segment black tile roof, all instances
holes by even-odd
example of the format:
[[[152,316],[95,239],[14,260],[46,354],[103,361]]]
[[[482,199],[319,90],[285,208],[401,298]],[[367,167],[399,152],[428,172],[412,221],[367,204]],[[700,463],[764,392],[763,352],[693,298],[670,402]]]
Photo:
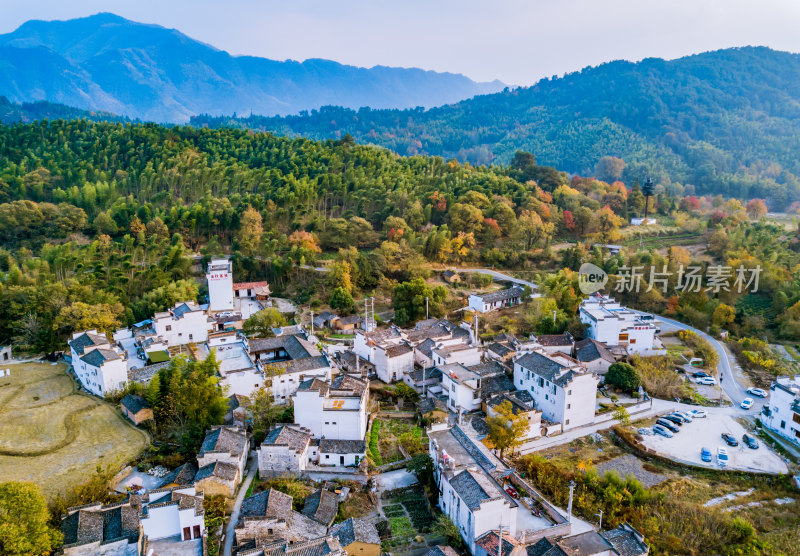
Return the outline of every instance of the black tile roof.
[[[277,518],[288,520],[291,514],[292,508],[292,497],[289,495],[271,488],[258,493],[244,499],[242,503],[240,517],[258,517]]]
[[[147,402],[143,397],[133,394],[129,394],[122,398],[120,403],[124,407],[131,413],[135,414],[144,409],[150,408]]]
[[[211,476],[214,476],[227,481],[234,481],[238,472],[238,468],[232,464],[220,461],[215,461],[199,469],[194,478],[194,482],[198,482]]]
[[[449,480],[451,486],[459,496],[471,510],[477,510],[482,502],[491,498],[481,486],[469,470],[464,470],[459,473]]]
[[[127,373],[129,382],[148,383],[160,370],[170,365],[171,361],[166,361],[145,366],[135,369],[129,369]]]
[[[206,434],[198,454],[198,456],[202,456],[207,452],[227,452],[233,456],[238,457],[244,453],[247,443],[247,438],[246,433],[236,427],[220,426],[213,429]]]
[[[97,348],[81,356],[81,359],[88,364],[97,367],[101,367],[106,361],[119,360],[120,358],[118,354],[113,350],[101,348]]]
[[[328,527],[332,524],[335,517],[338,511],[338,494],[324,489],[318,489],[306,498],[302,512],[306,516],[319,523]]]
[[[524,290],[519,286],[513,286],[513,287],[484,294],[479,296],[483,301],[485,303],[492,303],[521,297]]]
[[[379,545],[381,541],[375,525],[368,521],[354,518],[350,518],[342,522],[333,526],[329,531],[329,535],[337,538],[341,546],[345,548],[356,541]]]
[[[599,359],[603,359],[611,363],[612,363],[616,360],[610,350],[602,343],[588,338],[580,341],[575,344],[575,357],[578,361],[585,362],[590,362]]]
[[[574,340],[572,336],[566,332],[562,334],[546,335],[540,335],[536,336],[536,340],[540,345],[552,347],[563,346],[571,346]]]
[[[480,391],[481,399],[485,401],[497,393],[513,391],[515,389],[513,380],[504,374],[499,374],[486,377],[481,379],[481,387]]]
[[[278,425],[269,431],[262,444],[263,445],[274,445],[287,446],[296,450],[301,451],[307,447],[311,438],[311,434],[307,431],[302,430],[299,426],[283,425]]]
[[[172,471],[164,477],[164,485],[172,484],[172,483],[183,486],[192,484],[197,473],[197,469],[195,465],[189,462],[187,462]]]
[[[87,347],[108,344],[108,340],[106,336],[99,334],[93,334],[85,332],[67,343],[75,350],[78,355],[82,355]]]

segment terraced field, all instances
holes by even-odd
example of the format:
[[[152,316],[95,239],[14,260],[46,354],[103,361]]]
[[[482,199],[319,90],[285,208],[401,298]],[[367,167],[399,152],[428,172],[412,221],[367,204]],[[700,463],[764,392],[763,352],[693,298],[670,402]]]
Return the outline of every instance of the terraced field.
[[[134,427],[124,419],[116,408],[109,404],[78,392],[74,382],[66,373],[64,364],[26,363],[4,366],[11,371],[10,376],[0,377],[0,475],[3,481],[32,481],[40,485],[45,495],[50,498],[88,479],[99,464],[121,467],[140,452],[148,441],[146,434]]]

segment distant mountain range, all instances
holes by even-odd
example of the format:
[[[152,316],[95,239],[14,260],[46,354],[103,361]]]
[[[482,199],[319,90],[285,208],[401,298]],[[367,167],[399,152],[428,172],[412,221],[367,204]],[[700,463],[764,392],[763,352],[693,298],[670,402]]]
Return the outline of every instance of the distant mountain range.
[[[303,116],[231,118],[195,117],[194,125],[235,126],[322,139],[351,134],[357,141],[381,145],[404,155],[431,154],[479,164],[496,162],[507,163],[517,149],[535,153],[538,162],[583,175],[592,175],[599,158],[610,155],[622,158],[627,164],[621,178],[630,184],[649,175],[663,184],[691,184],[698,193],[718,193],[743,197],[766,197],[773,207],[782,208],[787,201],[800,198],[800,55],[755,46],[714,51],[673,60],[646,59],[638,63],[616,61],[553,79],[545,79],[530,87],[503,91],[428,110],[353,110],[329,107]]]
[[[273,60],[250,56],[234,56],[178,32],[155,25],[136,23],[112,14],[102,13],[93,16],[65,21],[28,21],[11,33],[0,36],[0,94],[14,102],[49,101],[88,110],[105,111],[134,118],[159,122],[187,122],[191,116],[202,113],[215,115],[253,112],[268,115],[286,115],[334,104],[345,107],[399,108],[428,107],[451,103],[480,94],[498,92],[506,86],[501,82],[477,83],[462,75],[421,70],[380,66],[361,68],[321,59],[312,59],[302,62]]]

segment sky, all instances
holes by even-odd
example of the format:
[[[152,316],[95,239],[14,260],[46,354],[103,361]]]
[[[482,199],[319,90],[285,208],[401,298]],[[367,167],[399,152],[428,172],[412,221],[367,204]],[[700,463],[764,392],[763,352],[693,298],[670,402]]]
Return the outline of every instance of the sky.
[[[359,66],[389,65],[461,73],[478,81],[500,80],[509,85],[529,85],[541,78],[575,71],[587,66],[620,59],[637,60],[647,57],[677,58],[689,54],[733,46],[760,45],[800,53],[800,2],[794,0],[332,0],[1,0],[0,5],[0,33],[10,32],[29,19],[67,19],[110,11],[129,19],[177,29],[190,36],[236,55],[247,54],[279,60],[324,58]]]

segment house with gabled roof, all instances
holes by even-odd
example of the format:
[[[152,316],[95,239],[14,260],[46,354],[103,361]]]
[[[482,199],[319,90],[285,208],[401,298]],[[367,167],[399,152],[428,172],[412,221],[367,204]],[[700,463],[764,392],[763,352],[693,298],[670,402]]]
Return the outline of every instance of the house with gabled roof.
[[[194,478],[194,484],[205,492],[210,495],[220,495],[230,498],[234,497],[237,489],[243,478],[237,466],[223,461],[213,461],[204,465],[200,466]]]
[[[573,347],[575,342],[573,337],[568,331],[561,334],[544,334],[531,336],[531,339],[534,343],[535,347],[546,353],[551,354],[560,352],[571,356],[573,352]]]
[[[272,542],[283,539],[293,542],[302,542],[325,535],[327,527],[292,509],[292,497],[271,487],[264,491],[256,493],[244,499],[242,503],[239,519],[235,527],[235,539],[237,545],[241,545],[249,541]]]
[[[495,291],[484,294],[473,294],[468,297],[468,307],[476,312],[484,313],[502,308],[514,306],[521,304],[523,300],[524,290],[521,286],[516,285],[509,288]]]
[[[310,430],[296,425],[282,424],[273,427],[262,442],[258,449],[258,458],[259,476],[264,477],[272,475],[298,474],[304,471],[308,463],[315,458],[309,456],[309,448],[312,436]]]
[[[430,455],[434,465],[434,480],[439,490],[439,507],[457,527],[470,554],[479,554],[479,542],[491,548],[491,538],[484,537],[491,531],[498,531],[502,526],[504,538],[508,534],[512,545],[527,545],[543,536],[569,534],[571,530],[570,522],[554,507],[485,446],[481,441],[459,425],[435,424],[428,431]],[[507,489],[513,485],[524,488],[527,493],[543,511],[534,513],[524,504],[512,497]]]
[[[128,380],[127,362],[125,354],[117,350],[111,343],[106,336],[93,329],[83,332],[75,332],[68,343],[71,355],[72,368],[80,384],[89,392],[100,397],[105,397],[108,393],[122,390]]]
[[[153,412],[146,400],[140,396],[132,394],[125,395],[120,402],[120,407],[124,415],[137,425],[145,421],[153,419]]]
[[[589,371],[599,375],[605,375],[611,365],[616,361],[615,357],[605,344],[591,338],[586,338],[575,343],[573,357],[583,364]]]
[[[208,333],[214,327],[206,312],[194,301],[177,302],[169,311],[156,313],[152,320],[152,327],[156,336],[161,338],[168,346],[175,346],[193,343],[205,343],[208,339]]]
[[[213,462],[222,462],[232,465],[237,468],[239,476],[243,478],[249,452],[250,444],[246,431],[235,426],[214,426],[207,432],[197,455],[198,466],[201,468]]]
[[[264,387],[269,388],[273,395],[274,400],[278,403],[285,403],[289,401],[301,383],[312,378],[323,380],[331,380],[332,367],[326,355],[320,352],[314,344],[303,333],[265,338],[250,338],[249,343],[249,352],[256,362],[257,367],[264,376]]]
[[[293,395],[295,424],[310,430],[313,437],[340,440],[363,440],[366,433],[368,418],[369,383],[365,380],[350,375],[342,374],[337,376],[329,383],[315,378],[304,381]]]
[[[529,391],[534,400],[535,406],[542,411],[543,418],[556,423],[561,423],[565,431],[592,422],[595,414],[598,377],[589,371],[578,361],[562,353],[548,354],[540,349],[523,354],[514,360],[514,386],[519,390]]]
[[[202,556],[206,533],[203,503],[204,493],[193,486],[155,489],[142,496],[132,495],[120,502],[107,505],[93,503],[68,509],[62,518],[61,529],[64,536],[63,554],[70,556],[87,556],[101,554],[108,556],[126,556],[142,554],[172,554],[178,556]]]
[[[334,525],[329,531],[329,535],[336,538],[349,556],[379,556],[381,552],[381,541],[377,530],[374,524],[370,521],[352,517],[342,522]]]

